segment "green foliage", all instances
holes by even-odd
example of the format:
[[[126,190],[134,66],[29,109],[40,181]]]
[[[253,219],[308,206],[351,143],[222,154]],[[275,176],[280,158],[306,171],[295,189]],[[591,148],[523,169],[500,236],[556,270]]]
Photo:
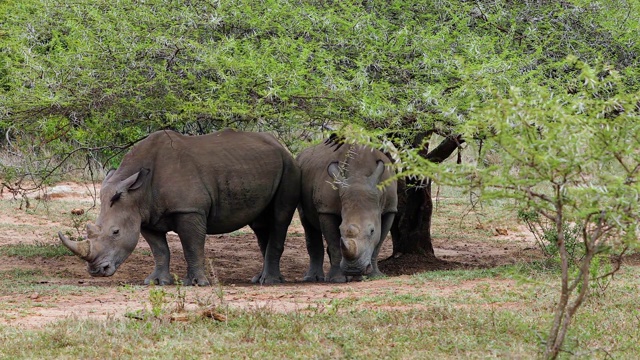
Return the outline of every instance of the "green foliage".
[[[634,2],[613,1],[587,2],[577,0],[566,2],[448,1],[413,3],[397,0],[384,2],[266,1],[111,1],[8,0],[0,4],[4,30],[0,34],[0,133],[9,132],[10,151],[33,152],[39,160],[81,148],[80,160],[87,152],[102,164],[117,165],[124,147],[155,129],[172,128],[188,133],[202,133],[228,126],[276,132],[295,153],[300,148],[299,139],[312,137],[325,128],[354,124],[369,129],[386,129],[386,135],[411,140],[416,132],[434,129],[444,133],[468,118],[478,100],[495,103],[495,95],[486,84],[501,89],[535,82],[553,88],[575,83],[580,70],[562,63],[569,53],[588,63],[599,60],[620,71],[626,86],[638,88],[637,40],[639,6]],[[54,168],[43,163],[47,170],[37,174],[44,177]]]
[[[152,286],[149,290],[149,301],[151,305],[151,315],[157,318],[162,314],[166,304],[167,293],[163,287]]]
[[[519,208],[518,215],[518,219],[525,223],[533,234],[541,249],[544,253],[552,257],[559,256],[558,242],[559,238],[557,228],[545,218],[541,217],[539,213],[535,210],[531,210],[527,211]],[[563,234],[562,238],[565,242],[565,246],[569,254],[572,259],[579,259],[585,254],[581,246],[580,239],[583,228],[574,224],[562,224],[562,230]]]
[[[623,253],[630,247],[638,246],[638,222],[640,218],[640,205],[637,200],[640,195],[640,106],[640,93],[632,88],[617,70],[606,64],[587,65],[571,55],[562,65],[577,72],[575,80],[555,87],[532,84],[505,90],[485,82],[486,86],[494,95],[491,104],[478,99],[474,102],[466,122],[458,128],[465,138],[478,140],[476,163],[467,164],[431,164],[414,152],[395,154],[406,168],[405,173],[414,176],[433,176],[437,181],[481,190],[484,198],[513,198],[521,208],[520,218],[525,220],[545,250],[552,255],[558,255],[561,264],[562,290],[545,357],[555,358],[563,342],[570,319],[586,297],[590,280],[599,280],[611,273],[611,267],[600,266],[603,254]],[[491,154],[499,155],[489,162]]]

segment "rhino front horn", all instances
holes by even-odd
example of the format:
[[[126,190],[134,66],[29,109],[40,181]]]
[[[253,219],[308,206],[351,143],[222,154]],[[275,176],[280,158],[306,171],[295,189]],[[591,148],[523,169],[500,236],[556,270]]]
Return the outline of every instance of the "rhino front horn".
[[[357,253],[357,247],[356,242],[352,239],[347,239],[341,238],[341,248],[343,257],[347,259],[351,260],[355,258]]]
[[[64,246],[65,246],[76,255],[85,260],[87,260],[90,254],[90,243],[88,240],[78,241],[73,241],[60,232],[58,234]]]

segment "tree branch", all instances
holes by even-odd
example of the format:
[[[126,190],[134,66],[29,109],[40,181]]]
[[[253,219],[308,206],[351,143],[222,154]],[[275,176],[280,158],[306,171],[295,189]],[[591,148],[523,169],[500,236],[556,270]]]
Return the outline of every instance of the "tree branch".
[[[433,150],[428,153],[425,157],[428,160],[434,163],[440,163],[444,161],[451,156],[452,153],[457,149],[465,142],[461,135],[449,135]]]

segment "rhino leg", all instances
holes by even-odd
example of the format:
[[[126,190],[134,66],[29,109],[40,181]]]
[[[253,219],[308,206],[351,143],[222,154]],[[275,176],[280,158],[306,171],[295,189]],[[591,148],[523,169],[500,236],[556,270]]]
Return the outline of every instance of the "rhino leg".
[[[250,226],[256,235],[263,259],[263,268],[261,272],[252,278],[252,283],[266,284],[283,283],[284,279],[280,271],[280,259],[284,248],[284,244],[289,223],[284,224],[283,221],[277,221],[277,217],[271,205],[257,220],[253,222]]]
[[[259,239],[261,250],[264,245],[263,256],[264,254],[263,270],[259,279],[257,279],[260,284],[266,284],[281,283],[285,281],[280,270],[280,262],[284,247],[288,229],[299,201],[300,191],[300,170],[292,159],[284,162],[284,169],[280,183],[271,204],[265,210],[261,218],[267,219],[269,232],[266,246],[264,240]]]
[[[256,275],[251,279],[252,283],[259,283],[263,277],[264,264],[265,254],[267,246],[269,239],[269,229],[264,222],[257,221],[249,225],[254,232],[256,236],[263,260],[263,269]]]
[[[187,274],[183,281],[185,285],[209,286],[210,284],[205,272],[205,266],[204,245],[206,237],[206,224],[204,216],[197,214],[182,214],[177,217],[176,222],[177,225],[175,230],[179,237],[182,245],[187,266]]]
[[[329,256],[331,266],[328,274],[326,280],[330,282],[345,282],[348,280],[340,268],[340,264],[342,257],[340,246],[340,232],[339,228],[341,221],[340,216],[329,214],[319,214],[319,220],[322,233],[327,243],[327,252]]]
[[[304,276],[303,281],[308,282],[321,282],[325,280],[323,267],[324,259],[324,246],[322,236],[322,232],[311,225],[307,218],[306,218],[301,211],[301,222],[305,232],[306,247],[310,258],[310,263],[308,271]]]
[[[144,281],[145,285],[153,284],[160,285],[168,285],[173,284],[173,280],[169,272],[170,252],[167,242],[166,233],[153,232],[145,229],[141,229],[141,233],[142,235],[149,245],[153,254],[155,263],[155,269]]]
[[[376,246],[372,255],[371,263],[372,267],[372,272],[367,276],[370,278],[381,277],[385,275],[379,270],[378,265],[378,257],[380,249],[390,230],[395,218],[395,213],[386,213],[382,215],[381,228],[381,235],[380,240]]]
[[[262,275],[258,282],[261,284],[268,284],[281,283],[286,282],[280,271],[280,260],[284,250],[284,246],[288,225],[285,225],[276,223],[272,227],[269,232],[268,242],[265,249],[264,261]]]

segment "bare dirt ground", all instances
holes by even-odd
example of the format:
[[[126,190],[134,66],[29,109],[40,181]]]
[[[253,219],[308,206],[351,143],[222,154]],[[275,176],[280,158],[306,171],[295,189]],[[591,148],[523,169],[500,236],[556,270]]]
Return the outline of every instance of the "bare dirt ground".
[[[375,295],[427,292],[445,292],[453,289],[445,288],[408,286],[406,281],[397,281],[417,272],[458,268],[488,267],[530,260],[540,256],[533,240],[523,228],[514,233],[488,235],[487,240],[470,244],[467,240],[452,236],[434,237],[433,242],[437,259],[429,261],[419,258],[381,260],[381,270],[389,276],[383,279],[343,284],[312,284],[300,282],[308,264],[303,229],[295,218],[290,229],[280,267],[287,283],[273,286],[252,285],[250,279],[261,270],[262,260],[256,240],[250,229],[244,228],[231,234],[208,236],[205,252],[210,262],[211,278],[218,281],[220,285],[204,288],[186,288],[166,287],[168,293],[186,291],[185,308],[195,309],[204,305],[223,303],[233,308],[267,308],[277,311],[302,311],[323,303],[318,300],[355,297],[360,294]],[[150,308],[148,287],[141,286],[145,277],[153,270],[154,263],[148,244],[141,238],[136,249],[114,275],[108,278],[91,278],[87,272],[85,263],[74,255],[52,258],[0,256],[0,271],[20,270],[39,270],[42,274],[37,282],[51,290],[27,292],[18,296],[0,296],[0,304],[8,305],[0,324],[31,328],[69,317],[106,319],[112,317],[122,317],[125,313]],[[57,231],[69,229],[69,225],[53,220],[54,216],[38,215],[20,208],[20,200],[11,200],[12,194],[3,193],[0,201],[11,203],[10,210],[0,213],[0,224],[9,225],[0,235],[0,247],[15,244],[42,244],[57,243]],[[46,194],[32,196],[47,199],[49,211],[68,212],[59,208],[90,208],[94,201],[92,185],[64,184]],[[171,271],[181,277],[187,270],[178,236],[170,232],[168,239],[172,253]],[[392,252],[391,240],[386,239],[379,259],[388,259]],[[57,291],[70,284],[81,290]],[[34,305],[25,311],[23,307],[9,305],[26,303]],[[472,287],[473,283],[462,283],[455,287]],[[55,206],[56,201],[66,206]]]

